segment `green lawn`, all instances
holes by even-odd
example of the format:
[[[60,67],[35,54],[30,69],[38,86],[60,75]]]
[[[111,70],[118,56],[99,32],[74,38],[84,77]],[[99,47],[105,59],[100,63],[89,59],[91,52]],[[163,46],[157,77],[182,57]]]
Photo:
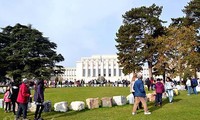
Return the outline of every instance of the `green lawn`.
[[[111,108],[101,108],[90,110],[86,109],[82,111],[77,112],[75,111],[69,111],[65,113],[55,112],[54,111],[47,113],[43,113],[42,115],[44,119],[45,120],[101,120],[133,120],[131,119],[138,120],[190,120],[194,119],[198,120],[199,119],[200,107],[200,94],[198,95],[193,95],[187,96],[187,92],[185,91],[181,91],[179,96],[175,96],[174,102],[173,104],[169,104],[167,99],[163,99],[163,103],[164,102],[162,107],[156,107],[155,108],[154,103],[148,102],[148,106],[149,110],[153,113],[150,115],[144,115],[142,110],[137,111],[138,114],[134,115],[134,117],[131,113],[132,107],[133,106],[128,104],[123,106],[115,106]],[[55,102],[66,101],[70,104],[71,101],[77,101],[77,100],[85,102],[86,98],[99,97],[99,98],[106,97],[111,97],[117,95],[122,95],[127,96],[129,93],[129,88],[123,87],[71,87],[67,88],[49,88],[45,90],[45,100],[51,100],[53,104],[52,103],[52,107]],[[13,120],[14,116],[10,113],[4,113],[4,109],[0,109],[0,117],[4,120]],[[34,113],[28,113],[28,118],[32,120],[34,116]]]

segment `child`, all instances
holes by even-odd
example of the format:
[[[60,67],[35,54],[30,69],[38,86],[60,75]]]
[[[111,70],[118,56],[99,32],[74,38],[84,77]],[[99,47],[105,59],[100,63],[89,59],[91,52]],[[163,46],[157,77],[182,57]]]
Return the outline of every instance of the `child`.
[[[161,106],[162,104],[162,94],[164,91],[165,90],[164,87],[163,83],[161,82],[161,78],[160,80],[158,77],[157,82],[155,85],[156,98],[155,102],[155,106],[158,106],[156,105]]]
[[[5,112],[10,112],[11,108],[11,97],[10,99],[11,95],[10,88],[8,87],[7,86],[6,91],[4,95],[4,101],[6,105],[5,108]]]

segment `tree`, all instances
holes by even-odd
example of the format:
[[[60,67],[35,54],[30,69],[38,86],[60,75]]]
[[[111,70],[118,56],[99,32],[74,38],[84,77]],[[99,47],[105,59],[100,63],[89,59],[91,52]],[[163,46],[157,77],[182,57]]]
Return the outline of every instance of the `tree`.
[[[165,63],[167,63],[167,66],[166,66],[169,71],[168,72],[174,77],[178,75],[181,79],[182,78],[185,72],[191,71],[193,70],[194,71],[193,65],[194,63],[200,65],[199,63],[200,59],[199,56],[200,54],[196,51],[196,47],[200,45],[199,44],[196,40],[196,32],[194,28],[195,27],[189,26],[191,27],[186,27],[182,26],[184,27],[169,27],[167,30],[166,35],[161,36],[156,39],[156,45],[159,46],[158,51],[158,63],[156,66],[156,68],[161,68],[161,66]]]
[[[200,29],[200,1],[198,0],[191,0],[185,7],[183,10],[183,11],[186,15],[186,16],[181,18],[177,18],[173,19],[173,21],[171,25],[176,26],[188,26],[186,27],[193,26],[195,28],[196,32],[196,42],[200,42],[200,33],[199,35]],[[197,60],[196,62],[194,58],[192,63],[192,61],[189,62],[192,64],[193,68],[193,70],[198,71],[200,70],[199,64]],[[198,52],[200,52],[200,46],[196,46],[195,50]],[[194,55],[196,56],[193,56],[193,58],[198,56]]]
[[[6,35],[5,37],[1,32],[0,34],[0,62],[1,60],[0,65],[0,81],[2,81],[6,79],[5,76],[6,76],[6,72],[8,67],[8,63],[5,58],[8,56],[6,50],[5,52],[5,48],[8,44],[9,39]]]
[[[7,36],[9,41],[8,42],[4,49],[4,50],[7,54],[7,57],[4,58],[6,62],[7,60],[8,66],[7,74],[13,77],[14,80],[20,79],[22,76],[30,78],[34,77],[44,79],[49,78],[52,72],[53,72],[53,68],[56,64],[56,63],[60,62],[64,60],[63,56],[61,54],[57,54],[55,50],[57,46],[54,42],[50,42],[48,38],[47,37],[43,37],[43,34],[39,31],[35,29],[33,29],[31,25],[27,26],[19,24],[14,25],[16,26],[8,26],[2,29],[2,34],[3,36]]]
[[[146,62],[148,63],[150,77],[152,77],[152,68],[154,64],[156,64],[157,51],[156,47],[154,43],[154,39],[163,34],[163,26],[161,25],[162,21],[159,18],[162,11],[162,7],[159,7],[154,4],[152,6],[148,7],[143,6],[139,8],[134,8],[129,11],[127,11],[124,16],[123,14],[124,21],[123,19],[123,24],[119,29],[117,34],[115,35],[117,36],[116,41],[118,44],[117,43],[116,47],[119,52],[117,53],[119,62],[121,67],[123,67],[123,72],[126,74],[140,70],[145,61]]]

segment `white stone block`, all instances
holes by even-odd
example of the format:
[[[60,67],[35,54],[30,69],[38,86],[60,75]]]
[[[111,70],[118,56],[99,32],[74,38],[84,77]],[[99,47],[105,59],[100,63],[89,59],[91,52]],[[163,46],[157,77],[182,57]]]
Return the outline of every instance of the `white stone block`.
[[[28,111],[33,112],[37,111],[36,110],[36,104],[34,103],[28,103]]]
[[[76,111],[80,111],[84,109],[85,109],[85,103],[82,101],[73,101],[75,102],[71,102],[70,107],[70,109]]]
[[[196,88],[197,92],[200,92],[200,87],[199,84]]]
[[[185,90],[185,85],[176,85],[176,88],[179,90]]]
[[[116,105],[125,105],[127,102],[127,100],[125,96],[113,96],[113,104]]]
[[[63,102],[59,102],[54,104],[54,111],[65,112],[69,111],[68,110],[68,103],[64,101]]]
[[[3,99],[0,99],[0,108],[4,108],[4,103]]]
[[[126,97],[128,103],[130,104],[134,104],[134,97],[132,93],[130,94]]]

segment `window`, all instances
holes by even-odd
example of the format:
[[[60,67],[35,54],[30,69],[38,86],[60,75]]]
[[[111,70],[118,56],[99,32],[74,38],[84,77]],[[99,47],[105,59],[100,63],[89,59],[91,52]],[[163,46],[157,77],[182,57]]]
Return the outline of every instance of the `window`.
[[[103,69],[103,75],[106,76],[106,69]]]
[[[95,76],[96,74],[96,69],[93,69],[93,77],[97,77]]]
[[[116,76],[116,69],[114,69],[113,74],[113,76]]]
[[[109,78],[111,75],[111,69],[108,69],[109,74]]]
[[[85,70],[84,68],[82,72],[83,76],[84,78],[85,76]]]
[[[98,69],[98,76],[101,76],[101,69]]]
[[[91,71],[92,70],[88,69],[88,77],[92,76],[91,75]]]
[[[122,76],[122,69],[119,69],[119,76]]]

